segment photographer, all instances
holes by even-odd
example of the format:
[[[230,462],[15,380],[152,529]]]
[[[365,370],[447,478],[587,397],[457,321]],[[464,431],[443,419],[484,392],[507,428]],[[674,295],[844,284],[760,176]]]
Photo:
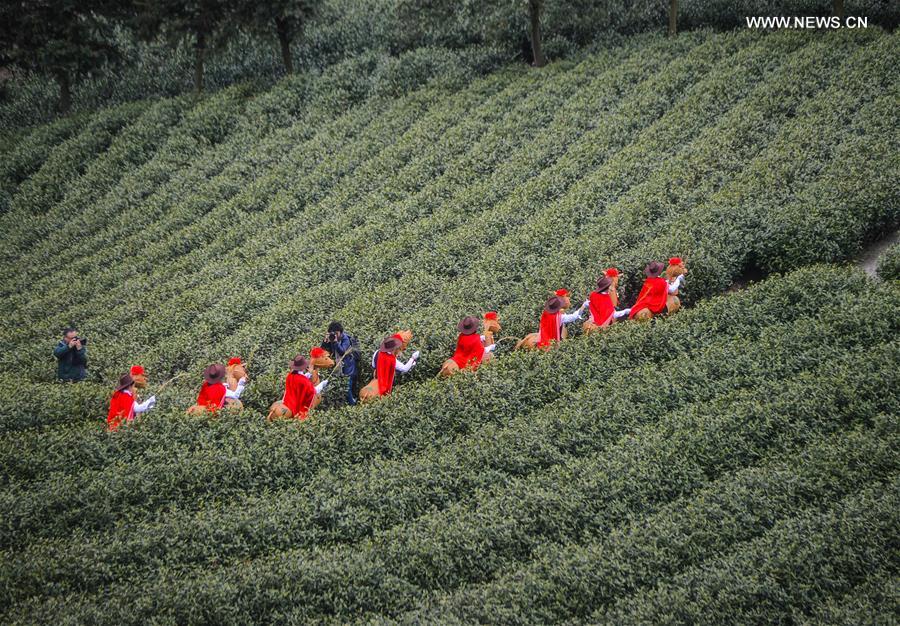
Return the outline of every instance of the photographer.
[[[58,362],[57,377],[60,381],[69,382],[78,382],[84,380],[86,373],[87,356],[86,351],[86,339],[79,337],[77,329],[72,328],[65,328],[63,337],[54,349],[53,353]]]
[[[355,337],[345,332],[341,324],[334,320],[328,327],[328,331],[321,347],[329,352],[336,363],[340,360],[343,375],[348,376],[347,401],[349,405],[355,405],[357,401],[356,396],[356,387],[358,380],[358,369],[359,353],[358,342]]]

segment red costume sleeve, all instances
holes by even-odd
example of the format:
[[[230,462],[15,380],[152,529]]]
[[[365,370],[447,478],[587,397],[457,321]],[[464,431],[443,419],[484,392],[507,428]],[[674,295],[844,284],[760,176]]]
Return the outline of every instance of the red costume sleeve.
[[[551,341],[560,341],[560,322],[559,313],[553,314],[545,312],[542,313],[540,324],[540,329],[538,346],[545,347],[550,345]]]
[[[589,306],[593,323],[599,326],[605,326],[610,322],[615,311],[611,298],[609,293],[601,293],[594,291],[589,295]]]
[[[644,309],[648,309],[654,314],[662,313],[665,308],[668,294],[668,283],[663,277],[647,278],[641,291],[629,314],[629,318],[634,318],[637,313]]]
[[[480,335],[476,334],[464,335],[460,333],[457,343],[456,350],[451,358],[461,368],[470,367],[475,370],[482,361],[484,353],[484,347],[482,343]]]
[[[224,401],[226,390],[224,383],[218,383],[211,385],[204,382],[198,395],[197,404],[213,410],[220,408],[224,405]]]
[[[113,431],[117,430],[122,423],[133,416],[134,396],[117,390],[113,395],[111,399],[107,419],[109,430]]]
[[[394,354],[383,352],[379,352],[377,356],[375,375],[378,383],[379,395],[384,395],[391,392],[393,385],[396,367],[396,358]]]
[[[310,380],[302,374],[297,372],[292,372],[287,376],[285,388],[285,394],[283,400],[284,405],[291,411],[294,416],[304,420],[307,417],[310,406],[315,396],[315,389]]]

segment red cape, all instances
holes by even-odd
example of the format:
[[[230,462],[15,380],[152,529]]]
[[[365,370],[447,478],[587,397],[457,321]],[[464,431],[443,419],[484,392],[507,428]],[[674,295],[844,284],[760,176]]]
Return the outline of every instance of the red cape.
[[[378,384],[379,395],[384,395],[391,392],[393,385],[396,368],[396,355],[386,352],[378,352],[376,362],[375,376]]]
[[[480,335],[472,333],[468,335],[460,334],[458,338],[456,349],[451,359],[462,369],[468,367],[476,370],[482,361],[484,353],[484,347],[482,343]]]
[[[221,408],[224,404],[226,389],[224,383],[216,383],[211,385],[204,381],[197,399],[197,404],[208,408],[214,410]]]
[[[124,391],[116,391],[111,398],[107,419],[109,430],[113,431],[117,430],[122,423],[127,420],[132,420],[134,416],[133,410],[135,401],[134,396]]]
[[[304,420],[307,417],[310,405],[315,397],[315,388],[310,380],[304,374],[297,372],[290,372],[287,377],[285,385],[285,393],[282,400],[283,404],[291,411],[294,416]]]
[[[542,347],[550,346],[551,341],[561,341],[561,326],[560,313],[550,314],[545,311],[541,314],[539,340],[538,345]]]
[[[668,292],[668,283],[664,278],[660,277],[654,278],[647,278],[643,286],[635,303],[632,308],[628,318],[634,318],[637,313],[644,309],[648,309],[654,314],[662,313],[666,307]]]
[[[592,317],[592,322],[598,326],[605,326],[611,322],[615,309],[609,293],[600,293],[594,290],[589,297],[589,306]]]

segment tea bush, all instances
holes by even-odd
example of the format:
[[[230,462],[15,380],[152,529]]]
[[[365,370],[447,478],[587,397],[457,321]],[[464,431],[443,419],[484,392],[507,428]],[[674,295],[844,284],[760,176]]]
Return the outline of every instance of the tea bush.
[[[900,280],[900,244],[895,244],[887,249],[879,259],[877,269],[878,276],[885,280]]]

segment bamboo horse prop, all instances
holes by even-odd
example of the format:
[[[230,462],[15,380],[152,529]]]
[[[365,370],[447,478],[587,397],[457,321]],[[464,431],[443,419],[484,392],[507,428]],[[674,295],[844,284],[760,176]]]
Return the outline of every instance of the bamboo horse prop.
[[[460,363],[461,347],[458,342],[456,354],[443,363],[438,375],[445,378],[453,375],[461,369],[477,369],[480,363],[490,360],[493,356],[494,334],[498,333],[501,329],[496,312],[487,312],[482,319],[482,333],[484,337],[483,343],[479,337],[474,347],[482,346],[482,351],[480,360],[470,358],[467,362]],[[474,334],[477,330],[477,318],[468,316],[460,323],[459,328],[462,336]]]

